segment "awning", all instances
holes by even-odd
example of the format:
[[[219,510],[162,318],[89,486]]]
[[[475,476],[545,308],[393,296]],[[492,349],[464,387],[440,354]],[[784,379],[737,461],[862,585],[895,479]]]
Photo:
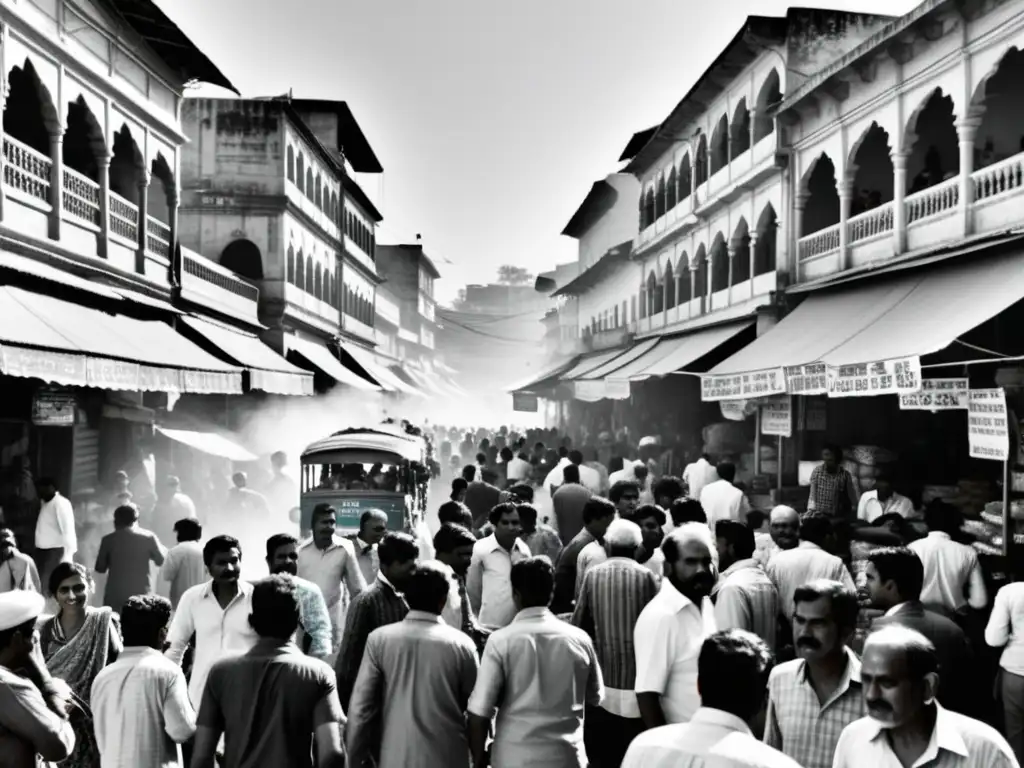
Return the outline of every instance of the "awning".
[[[106,286],[83,278],[47,263],[6,251],[0,251],[0,268],[5,268],[34,277],[50,281],[110,299],[118,300],[122,297]]]
[[[422,388],[400,364],[390,361],[386,358],[378,354],[376,358],[379,364],[387,370],[402,387],[401,391],[411,395],[424,398],[428,397]]]
[[[643,380],[652,377],[662,377],[681,370],[695,362],[754,325],[754,321],[749,320],[741,323],[710,327],[680,336],[661,338],[654,348],[624,367],[609,374],[608,379]]]
[[[601,367],[615,358],[623,352],[622,348],[590,355],[582,359],[566,372],[559,375],[560,380],[566,382],[582,378],[588,373]]]
[[[230,440],[215,433],[173,429],[157,426],[156,431],[171,439],[210,455],[216,456],[239,462],[246,462],[257,461],[259,457]]]
[[[355,344],[342,342],[340,345],[343,352],[348,354],[353,360],[358,368],[362,369],[362,375],[380,386],[383,390],[392,392],[397,391],[405,391],[405,386],[400,380],[384,367],[377,362],[372,352]]]
[[[1024,253],[1020,252],[981,259],[970,259],[921,271],[898,273],[894,278],[813,294],[770,331],[716,367],[708,375],[717,377],[764,373],[784,369],[788,381],[810,365],[819,364],[824,368],[856,365],[913,358],[938,352],[952,344],[956,339],[1024,298]],[[796,386],[790,381],[788,391],[809,394],[812,389]]]
[[[322,344],[314,343],[293,335],[285,335],[285,343],[288,349],[300,355],[315,367],[341,384],[365,391],[379,391],[380,387],[364,379],[348,369]]]
[[[86,386],[117,390],[179,392],[210,394],[238,394],[242,392],[241,369],[224,363],[189,341],[164,322],[139,320],[102,311],[10,286],[2,286],[0,290],[0,372],[13,376],[35,378],[63,385]]]
[[[520,383],[507,388],[505,392],[512,393],[520,392],[533,393],[538,389],[544,389],[557,384],[557,377],[574,366],[579,359],[578,355],[563,358],[556,362],[550,363],[542,368],[540,373],[532,375]]]
[[[116,288],[111,289],[121,297],[127,300],[146,306],[180,316],[185,313],[173,306],[170,302],[138,292],[126,289]]]
[[[313,376],[288,362],[260,340],[257,336],[239,331],[196,317],[183,316],[180,321],[212,343],[237,364],[249,369],[249,389],[257,389],[271,393],[289,395],[314,395]]]
[[[656,337],[641,342],[623,352],[605,364],[580,377],[586,380],[595,380],[604,378],[615,371],[619,370],[627,364],[641,357],[659,343],[660,339]]]

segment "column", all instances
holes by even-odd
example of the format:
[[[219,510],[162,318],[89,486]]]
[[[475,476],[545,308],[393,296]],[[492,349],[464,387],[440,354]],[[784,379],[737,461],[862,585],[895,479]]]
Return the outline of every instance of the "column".
[[[729,305],[732,305],[734,277],[734,265],[737,248],[734,242],[731,239],[727,246],[728,266],[728,279],[727,300]]]
[[[64,163],[63,158],[63,128],[50,134],[50,149],[49,154],[51,161],[50,196],[50,202],[52,210],[49,222],[49,237],[54,240],[59,241],[61,237],[62,226],[63,176]]]
[[[144,275],[147,244],[148,228],[148,193],[151,175],[143,169],[139,169],[138,188],[138,219],[136,265],[136,272]]]
[[[108,153],[97,158],[99,191],[99,222],[100,231],[98,239],[98,248],[99,256],[104,259],[108,257],[110,226],[110,193],[109,176],[111,157]]]
[[[4,170],[3,166],[5,161],[2,149],[4,140],[4,134],[2,120],[0,120],[0,223],[4,218],[4,212],[6,197],[4,179]],[[9,87],[6,76],[6,68],[4,67],[0,77],[0,115],[2,115],[6,105]],[[0,47],[6,49],[6,41],[3,32],[0,32]],[[3,67],[4,54],[0,51],[0,67]]]
[[[891,156],[893,165],[894,179],[893,218],[893,241],[894,255],[901,255],[906,249],[906,210],[905,206],[906,172],[907,154],[894,151]]]
[[[849,212],[853,189],[852,174],[848,174],[837,183],[840,209],[838,268],[840,272],[848,268],[848,224]]]
[[[695,262],[689,265],[689,298],[690,302],[694,301],[697,297],[697,274],[698,268]],[[688,309],[688,316],[692,316],[692,304]],[[703,311],[702,307],[698,307],[698,314]]]
[[[694,148],[691,163],[691,169],[690,184],[691,186],[689,199],[690,205],[690,211],[693,212],[696,208],[697,169],[698,168],[697,153],[697,148]]]
[[[181,266],[178,245],[178,219],[179,193],[175,181],[175,187],[168,192],[169,226],[169,283],[172,288],[180,287]],[[335,291],[339,290],[336,285]]]
[[[756,258],[756,250],[758,239],[758,233],[754,232],[749,235],[749,278],[749,296],[751,299],[754,295],[754,285]]]
[[[962,234],[965,238],[973,233],[973,218],[972,214],[974,198],[974,189],[972,175],[974,168],[974,144],[977,132],[981,122],[980,116],[972,116],[958,121],[956,125],[959,138],[959,184],[958,215],[962,230]]]
[[[675,286],[676,306],[679,307],[684,303],[682,291],[683,288],[682,267],[681,263],[677,268],[677,270],[674,276]]]
[[[793,240],[795,248],[794,266],[796,274],[796,279],[799,280],[800,272],[800,263],[802,255],[800,251],[800,241],[803,236],[803,224],[804,214],[809,197],[807,193],[799,190],[794,196],[793,217]]]
[[[710,312],[712,308],[713,282],[714,268],[714,250],[707,250],[707,257],[706,276],[705,285],[701,287],[705,292],[705,298],[703,302],[703,307],[702,312]]]
[[[749,128],[749,142],[751,150],[752,150],[755,144],[755,140],[757,120],[759,119],[757,109],[749,109],[749,116],[750,121]]]
[[[663,279],[662,294],[663,292],[663,313],[666,324],[667,323],[668,301],[668,290],[669,282],[667,279]]]
[[[732,177],[732,169],[731,165],[734,154],[734,145],[732,131],[732,125],[730,124],[728,129],[727,142],[727,159],[726,166],[729,180],[731,181]]]

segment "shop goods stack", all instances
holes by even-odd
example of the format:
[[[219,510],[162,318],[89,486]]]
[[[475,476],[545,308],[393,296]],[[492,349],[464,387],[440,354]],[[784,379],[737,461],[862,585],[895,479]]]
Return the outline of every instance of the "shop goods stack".
[[[891,471],[896,465],[898,457],[895,453],[884,448],[876,446],[856,445],[844,451],[844,465],[858,481],[858,488],[861,493],[874,490],[876,478],[884,472]]]

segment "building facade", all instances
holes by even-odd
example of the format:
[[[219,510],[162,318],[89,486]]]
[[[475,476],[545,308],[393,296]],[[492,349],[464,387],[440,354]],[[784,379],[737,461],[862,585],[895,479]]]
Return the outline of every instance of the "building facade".
[[[437,356],[436,345],[436,335],[438,324],[434,289],[436,281],[441,275],[421,244],[378,245],[377,254],[379,273],[397,302],[399,310],[399,325],[395,353],[397,357],[418,367],[428,369]]]

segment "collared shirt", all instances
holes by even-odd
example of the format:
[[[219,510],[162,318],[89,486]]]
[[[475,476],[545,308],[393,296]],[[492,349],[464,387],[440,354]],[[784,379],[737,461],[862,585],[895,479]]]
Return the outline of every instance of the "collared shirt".
[[[860,498],[857,517],[865,522],[872,523],[879,517],[886,514],[897,514],[906,519],[911,517],[914,511],[912,502],[906,497],[894,492],[884,502],[879,500],[877,490],[871,490],[864,493]]]
[[[859,498],[857,483],[850,472],[844,466],[839,466],[835,473],[828,473],[823,464],[815,467],[811,474],[809,498],[807,507],[808,511],[817,510],[827,515],[847,518],[851,517],[858,506]]]
[[[581,550],[577,560],[575,590],[574,597],[578,599],[583,579],[588,571],[595,566],[608,561],[608,555],[603,545],[599,542],[592,542]],[[655,576],[656,582],[659,586],[664,572],[664,553],[659,546],[646,561],[642,562],[637,561],[640,565],[649,571]]]
[[[19,551],[14,551],[7,560],[0,562],[0,593],[18,590],[24,590],[42,593],[38,570],[32,558]]]
[[[572,623],[587,632],[593,641],[606,686],[606,695],[602,707],[611,713],[621,717],[638,718],[640,714],[635,695],[636,665],[633,630],[642,611],[658,592],[658,582],[650,571],[635,561],[627,558],[614,557],[588,570],[581,589],[572,618]]]
[[[464,583],[450,566],[438,560],[427,561],[439,567],[447,573],[449,578],[449,592],[445,606],[441,613],[441,617],[445,624],[465,632],[475,620],[475,615],[469,602]]]
[[[353,543],[356,557],[361,572],[367,585],[372,584],[377,577],[379,570],[378,544],[369,545],[356,535],[350,539]]]
[[[209,576],[203,558],[203,546],[197,541],[187,541],[177,544],[168,551],[161,569],[161,579],[170,582],[170,598],[173,607],[177,608],[183,593],[190,588],[206,581]]]
[[[994,647],[1004,647],[1000,660],[1001,668],[1016,675],[1024,676],[1024,582],[1017,582],[1002,587],[996,594],[992,611],[985,632],[985,640],[988,645]]]
[[[498,628],[508,625],[516,615],[516,609],[513,601],[510,577],[512,565],[531,556],[529,548],[518,537],[510,551],[505,549],[498,542],[493,534],[475,543],[467,577],[467,589],[471,603],[483,627]]]
[[[664,726],[649,730],[634,739],[627,752],[621,768],[801,768],[792,759],[757,740],[742,719],[725,711],[701,706],[688,723]]]
[[[508,462],[506,478],[510,481],[526,480],[529,476],[532,466],[529,462],[519,458],[517,456]]]
[[[574,537],[562,550],[555,565],[555,581],[554,596],[551,607],[554,612],[559,613],[571,611],[575,592],[576,577],[579,557],[585,547],[594,542],[596,538],[584,527]]]
[[[735,487],[731,482],[719,479],[704,486],[699,499],[706,515],[709,526],[714,533],[716,521],[723,520],[730,520],[746,524],[746,515],[751,509],[743,491]]]
[[[35,531],[34,544],[37,549],[51,549],[64,548],[64,558],[69,561],[78,548],[73,508],[71,502],[56,491],[54,496],[51,500],[42,503],[37,519]]]
[[[69,721],[60,718],[50,710],[38,688],[27,679],[0,665],[0,754],[3,758],[3,764],[12,768],[36,768],[39,756],[44,760],[56,762],[65,759],[73,750],[75,743],[75,734]]]
[[[91,702],[95,731],[103,768],[137,768],[144,766],[155,768],[177,768],[181,765],[178,745],[186,742],[194,735],[196,728],[196,714],[189,700],[186,681],[181,669],[153,648],[129,646],[124,649],[115,661],[99,672],[91,687]]]
[[[788,755],[804,768],[831,768],[836,745],[844,728],[865,714],[860,679],[861,665],[855,654],[846,648],[847,664],[844,674],[832,695],[822,705],[807,675],[807,662],[802,659],[791,660],[773,669],[768,682],[768,703],[765,722],[764,742]],[[860,764],[876,767],[869,762]]]
[[[562,547],[562,542],[557,532],[549,526],[543,523],[538,523],[535,531],[530,534],[526,534],[520,537],[534,556],[548,556],[553,566],[556,562]]]
[[[248,622],[252,607],[253,584],[239,580],[238,592],[226,608],[222,608],[214,592],[212,580],[191,588],[184,593],[172,620],[168,635],[169,648],[165,655],[179,666],[192,635],[196,635],[195,651],[189,687],[189,697],[195,707],[201,702],[207,676],[214,662],[225,657],[243,654],[254,646],[259,638]]]
[[[564,542],[571,541],[584,527],[583,510],[593,493],[583,485],[575,483],[562,484],[553,494],[551,498],[555,524],[560,538]]]
[[[929,742],[924,752],[913,765],[917,768],[1020,768],[1005,738],[990,726],[980,721],[946,709],[936,703],[936,720]],[[859,768],[864,765],[873,768],[902,768],[902,764],[892,750],[885,730],[871,717],[864,717],[849,725],[843,732],[836,747],[832,768]]]
[[[164,563],[164,549],[154,533],[136,526],[117,529],[102,538],[94,569],[101,574],[108,574],[104,596],[104,604],[119,612],[126,601],[134,595],[145,595],[153,592],[151,563],[159,567]]]
[[[304,655],[293,643],[263,639],[243,655],[218,661],[211,670],[198,717],[198,725],[224,734],[224,765],[247,768],[251,766],[287,766],[291,768],[312,768],[312,735],[321,725],[336,724],[339,728],[345,724],[345,716],[338,699],[334,673],[324,661]]]
[[[295,576],[291,578],[295,585],[295,592],[299,604],[301,631],[310,637],[311,643],[308,653],[312,656],[323,658],[330,656],[333,651],[332,640],[333,636],[329,613],[326,603],[318,586],[310,581]]]
[[[721,574],[714,593],[716,623],[719,630],[740,629],[752,632],[766,642],[774,652],[775,647],[780,604],[777,589],[754,558],[735,562]]]
[[[353,598],[368,587],[357,560],[353,542],[336,535],[324,550],[319,549],[311,538],[302,543],[298,550],[298,575],[318,586],[327,604],[334,632],[333,645],[336,650],[341,644],[341,634],[345,624],[344,610],[345,604],[342,598],[342,581],[346,585],[349,597]]]
[[[987,605],[988,599],[982,571],[976,551],[971,546],[954,541],[944,532],[930,531],[926,537],[913,542],[908,545],[921,559],[924,567],[924,580],[920,598],[922,603],[940,605],[951,611],[956,611],[966,605],[979,610]]]
[[[469,751],[464,713],[477,678],[478,663],[475,643],[456,628],[447,626],[438,615],[411,610],[402,621],[376,630],[369,636],[348,712],[347,755],[351,765],[362,766],[366,757],[379,751],[378,768],[469,768]],[[379,728],[374,728],[374,721],[379,716]]]
[[[712,629],[713,617],[702,616],[702,610],[682,594],[666,579],[662,580],[660,591],[641,612],[634,629],[634,644],[636,656],[636,693],[658,693],[667,724],[687,722],[700,706],[700,697],[697,686],[697,661],[703,641]]]
[[[842,560],[808,541],[801,541],[796,548],[777,552],[767,564],[765,571],[777,588],[783,613],[788,619],[792,618],[794,610],[793,597],[797,588],[811,581],[819,579],[831,579],[845,584],[851,589],[855,589],[855,585],[849,572]]]
[[[702,457],[697,461],[687,465],[683,472],[682,479],[687,485],[689,499],[701,500],[701,494],[705,486],[720,479],[716,467]]]
[[[578,465],[580,479],[580,483],[594,494],[602,493],[602,478],[599,471],[585,464]],[[564,481],[564,469],[573,463],[567,458],[562,458],[546,477],[542,487],[550,489],[562,487]]]
[[[497,713],[491,763],[497,768],[528,766],[532,768],[563,768],[587,765],[583,737],[584,705],[599,706],[604,694],[601,670],[592,641],[582,630],[558,619],[548,609],[535,607],[521,610],[510,624],[492,634],[485,648],[476,684],[467,708],[471,714],[490,719]]]

